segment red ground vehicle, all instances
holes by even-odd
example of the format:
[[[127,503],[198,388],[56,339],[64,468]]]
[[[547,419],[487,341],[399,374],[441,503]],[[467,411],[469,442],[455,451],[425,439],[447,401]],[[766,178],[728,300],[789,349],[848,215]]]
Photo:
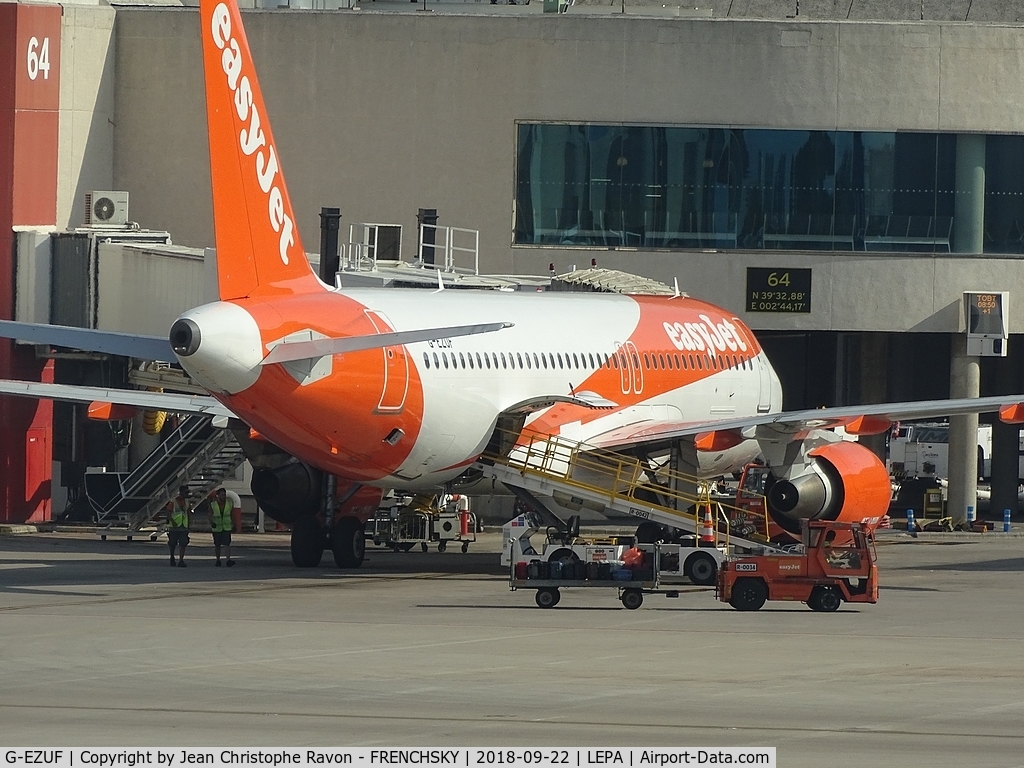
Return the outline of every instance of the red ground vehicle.
[[[755,464],[748,464],[744,468],[738,484],[735,497],[732,501],[732,507],[727,510],[731,534],[749,536],[756,535],[766,540],[779,541],[795,541],[795,537],[787,533],[770,518],[767,511],[765,498],[766,484],[770,470],[767,466]]]
[[[767,600],[784,600],[805,602],[812,610],[827,612],[837,610],[843,601],[876,603],[878,596],[876,554],[873,541],[862,524],[824,521],[805,521],[802,526],[803,552],[742,557],[724,562],[719,572],[718,598],[739,610],[753,611],[760,609]]]

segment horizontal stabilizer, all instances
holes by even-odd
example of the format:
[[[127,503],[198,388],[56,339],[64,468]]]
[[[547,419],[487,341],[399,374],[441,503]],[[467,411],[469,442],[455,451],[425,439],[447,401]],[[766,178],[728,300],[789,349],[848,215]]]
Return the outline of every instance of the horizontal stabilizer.
[[[57,325],[39,324],[0,320],[0,338],[10,338],[37,344],[51,345],[85,351],[124,356],[144,360],[167,362],[178,362],[166,337],[147,336]]]
[[[309,359],[350,352],[408,344],[432,340],[494,332],[505,328],[512,327],[513,323],[503,322],[457,326],[344,337],[320,339],[309,341],[283,342],[276,344],[262,361],[263,365]]]
[[[213,416],[234,417],[234,413],[218,401],[208,396],[95,387],[8,380],[0,380],[0,394],[61,401],[90,403],[103,402],[154,410],[162,410],[179,413],[193,413]]]

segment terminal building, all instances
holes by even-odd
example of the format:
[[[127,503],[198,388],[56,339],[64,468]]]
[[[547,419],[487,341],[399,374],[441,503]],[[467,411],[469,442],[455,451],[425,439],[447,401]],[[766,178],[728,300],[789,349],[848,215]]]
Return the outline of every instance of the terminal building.
[[[729,309],[757,332],[784,384],[784,409],[1024,392],[1019,313],[1024,305],[1024,12],[1011,0],[709,0],[697,8],[580,2],[553,14],[557,6],[381,0],[321,8],[252,9],[244,19],[306,251],[315,251],[322,206],[340,207],[342,234],[354,223],[377,222],[401,226],[393,258],[417,257],[417,211],[435,209],[441,224],[479,230],[480,273],[544,275],[595,265],[653,278]],[[214,243],[198,12],[187,3],[0,3],[0,55],[17,73],[15,88],[0,90],[0,286],[0,317],[162,335],[178,312],[212,298],[202,252]],[[0,481],[0,520],[45,519],[60,512],[88,466],[109,464],[126,450],[127,429],[84,424],[79,409],[0,398],[0,450],[9,469]],[[0,344],[0,376],[124,386],[130,379],[123,362],[41,354],[31,346]],[[976,480],[972,417],[958,417],[951,431],[950,507],[973,505]],[[1017,509],[1018,429],[996,424],[992,441],[993,507]],[[999,321],[973,328],[989,338],[968,345],[971,294],[975,309],[998,305]],[[110,208],[96,209],[94,191],[109,191]],[[108,213],[132,223],[103,228]]]

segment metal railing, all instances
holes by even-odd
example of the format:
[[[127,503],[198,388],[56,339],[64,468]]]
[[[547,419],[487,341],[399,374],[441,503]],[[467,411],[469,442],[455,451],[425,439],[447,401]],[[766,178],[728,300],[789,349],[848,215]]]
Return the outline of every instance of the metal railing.
[[[440,269],[445,272],[460,272],[468,274],[479,275],[479,230],[423,224],[419,229],[419,253],[422,257],[425,248],[433,248],[434,264],[422,263],[421,266],[429,268]],[[472,259],[472,266],[455,265],[457,256],[462,260],[468,258]],[[434,233],[434,242],[426,242],[426,232]],[[443,262],[438,264],[437,254],[443,255]]]
[[[245,460],[242,450],[228,430],[213,427],[208,417],[194,415],[183,419],[179,426],[131,472],[117,474],[118,489],[109,498],[99,501],[90,495],[89,499],[99,523],[126,522],[129,529],[136,530],[156,516],[181,485],[189,485],[201,497],[235,470]]]
[[[697,530],[703,521],[704,508],[711,508],[713,528],[717,539],[719,529],[723,528],[727,540],[732,536],[729,510],[749,516],[749,510],[712,500],[708,483],[704,479],[664,467],[649,466],[633,456],[594,447],[559,436],[508,433],[499,443],[492,440],[492,445],[516,443],[507,455],[487,451],[480,457],[486,462],[503,465],[519,472],[522,476],[531,475],[544,478],[566,488],[575,488],[602,499],[610,507],[639,504],[661,513],[663,518],[685,522],[685,527]],[[681,490],[680,486],[696,488],[694,493]],[[768,531],[768,519],[765,511],[764,530]]]

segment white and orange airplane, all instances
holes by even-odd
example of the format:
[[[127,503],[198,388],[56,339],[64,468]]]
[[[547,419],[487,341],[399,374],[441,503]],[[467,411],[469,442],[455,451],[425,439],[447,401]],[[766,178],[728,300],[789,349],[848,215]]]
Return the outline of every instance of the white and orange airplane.
[[[768,496],[772,517],[792,531],[801,517],[877,523],[888,507],[891,481],[874,453],[829,431],[841,425],[851,434],[879,434],[896,420],[999,410],[1006,421],[1024,422],[1024,396],[863,406],[781,413],[781,384],[751,330],[728,311],[688,297],[399,289],[340,289],[324,284],[309,267],[302,245],[236,0],[200,0],[220,300],[184,312],[165,339],[8,322],[0,323],[0,336],[177,363],[211,394],[207,397],[16,382],[0,382],[0,393],[81,401],[97,401],[230,417],[246,424],[242,442],[257,468],[252,491],[271,516],[293,525],[292,553],[297,565],[316,565],[325,547],[332,548],[339,566],[357,566],[363,561],[363,524],[386,488],[415,491],[441,488],[465,475],[500,426],[514,425],[535,435],[561,435],[601,448],[650,454],[677,445],[687,449],[701,475],[711,477],[735,470],[760,454],[773,471]],[[327,492],[338,511],[326,527],[321,515]]]

